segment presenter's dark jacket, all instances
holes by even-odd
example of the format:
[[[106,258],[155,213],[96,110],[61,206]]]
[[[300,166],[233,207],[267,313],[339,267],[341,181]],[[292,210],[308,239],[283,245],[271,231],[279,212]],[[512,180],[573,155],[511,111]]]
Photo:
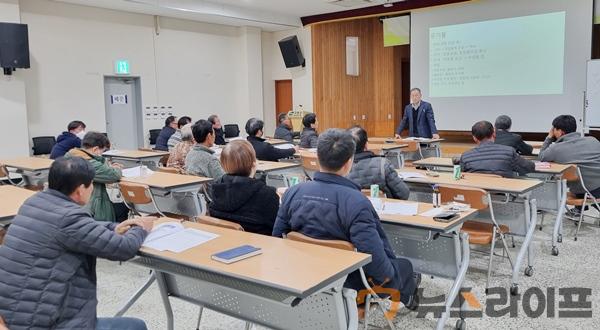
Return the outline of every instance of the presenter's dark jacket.
[[[255,150],[256,156],[258,160],[269,161],[278,161],[279,159],[291,157],[295,154],[295,148],[283,149],[279,149],[268,143],[263,139],[258,137],[252,136],[248,136],[247,139],[252,145]]]
[[[514,177],[516,172],[519,175],[524,175],[535,171],[535,165],[532,161],[522,158],[512,147],[496,144],[491,141],[484,141],[478,146],[464,153],[461,157],[460,162],[463,172],[494,174],[509,178]]]
[[[522,138],[519,134],[514,133],[504,130],[496,130],[496,136],[495,143],[498,144],[512,147],[521,155],[531,155],[533,150],[532,146],[524,142]]]
[[[409,137],[415,137],[432,138],[432,135],[438,133],[435,122],[433,110],[431,104],[421,100],[417,113],[416,124],[416,130],[414,126],[415,121],[413,117],[414,110],[411,104],[407,105],[404,110],[404,114],[401,123],[395,132],[399,135],[408,125],[409,131]]]

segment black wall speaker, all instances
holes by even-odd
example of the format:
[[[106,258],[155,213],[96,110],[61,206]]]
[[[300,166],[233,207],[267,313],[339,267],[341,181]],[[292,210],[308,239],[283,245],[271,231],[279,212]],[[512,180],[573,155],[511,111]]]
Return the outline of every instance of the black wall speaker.
[[[279,45],[286,67],[289,68],[301,66],[305,67],[305,60],[302,54],[298,40],[297,36],[291,36],[278,41]]]
[[[7,69],[24,68],[30,68],[30,63],[28,37],[28,27],[26,24],[6,23],[0,22],[0,67]]]

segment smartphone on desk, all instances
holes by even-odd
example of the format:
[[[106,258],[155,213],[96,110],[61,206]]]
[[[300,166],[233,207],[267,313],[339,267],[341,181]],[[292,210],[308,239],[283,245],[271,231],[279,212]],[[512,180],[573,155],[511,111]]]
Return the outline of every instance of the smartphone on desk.
[[[434,221],[442,222],[447,223],[452,221],[458,218],[459,216],[459,214],[455,212],[445,211],[433,217]]]

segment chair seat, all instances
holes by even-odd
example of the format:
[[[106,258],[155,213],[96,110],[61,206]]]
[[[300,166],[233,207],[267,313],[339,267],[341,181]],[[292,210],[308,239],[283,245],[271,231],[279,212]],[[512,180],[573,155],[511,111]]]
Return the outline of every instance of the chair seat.
[[[567,199],[566,204],[572,206],[583,206],[584,204],[584,200],[585,199],[576,197],[575,194],[569,192],[567,195]],[[594,201],[590,198],[588,198],[586,204],[592,204],[593,202]]]
[[[486,245],[491,244],[493,237],[493,224],[489,223],[480,222],[474,221],[468,221],[463,224],[462,231],[469,234],[469,243],[477,245]],[[505,225],[500,225],[499,231],[504,234],[509,232],[509,227]]]

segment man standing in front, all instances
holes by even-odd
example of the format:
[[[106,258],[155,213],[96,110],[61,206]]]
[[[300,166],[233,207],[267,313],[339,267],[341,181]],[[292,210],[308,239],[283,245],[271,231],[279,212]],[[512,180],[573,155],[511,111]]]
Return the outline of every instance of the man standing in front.
[[[431,104],[422,100],[421,90],[418,88],[413,88],[410,93],[411,104],[407,105],[404,110],[404,114],[401,122],[398,128],[397,128],[395,137],[399,139],[403,130],[408,126],[409,130],[409,137],[418,137],[439,139],[439,137],[435,122],[433,110]]]

